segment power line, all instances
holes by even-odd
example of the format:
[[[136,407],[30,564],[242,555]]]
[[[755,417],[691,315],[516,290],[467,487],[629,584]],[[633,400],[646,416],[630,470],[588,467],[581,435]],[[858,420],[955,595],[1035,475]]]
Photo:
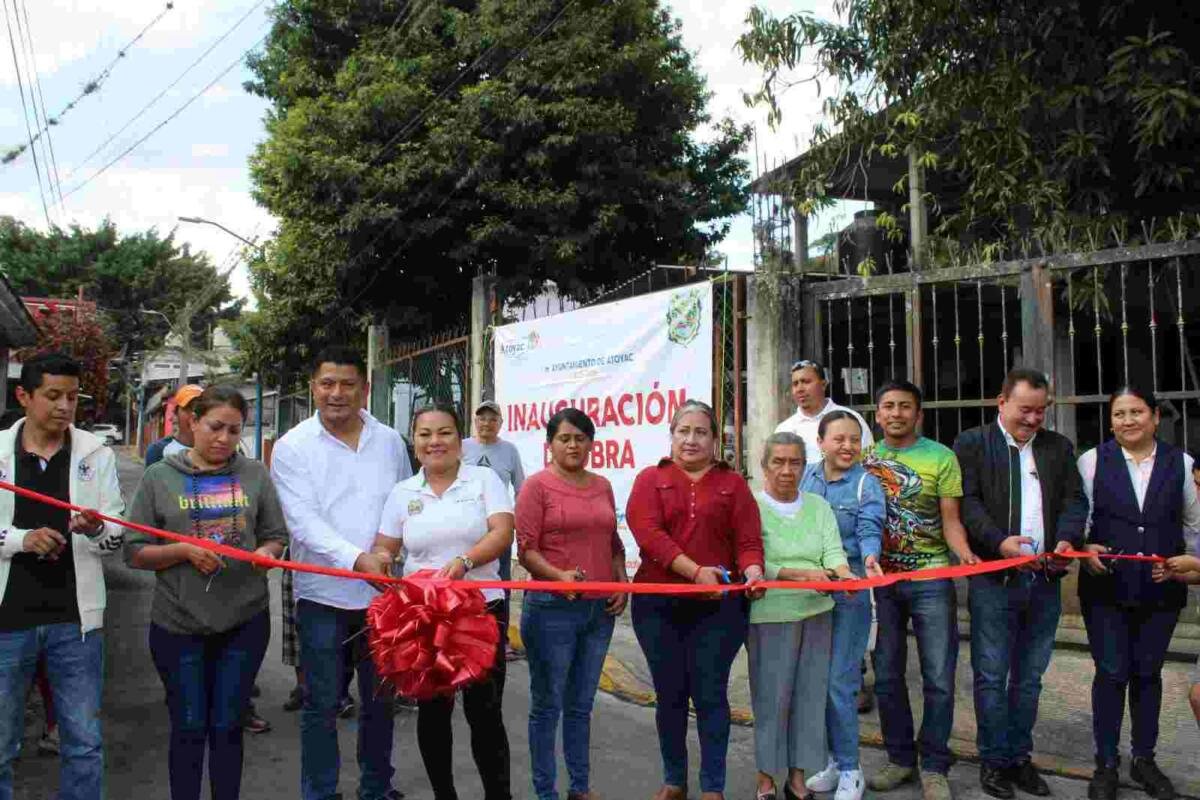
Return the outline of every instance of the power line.
[[[3,6],[10,43],[10,47],[14,64],[29,142],[29,147],[32,152],[37,178],[39,192],[46,222],[48,229],[52,226],[42,179],[41,167],[34,144],[33,130],[29,122],[29,111],[25,96],[25,90],[13,32],[13,24],[9,14],[8,4],[7,0],[3,0]]]
[[[73,187],[65,194],[64,198],[71,196],[86,186],[113,166],[176,118],[192,104],[236,67],[240,65],[247,56],[251,52],[264,42],[268,35],[264,34],[258,41],[242,53],[205,86],[193,95],[157,125],[86,179]]]
[[[80,171],[99,153],[103,150],[154,106],[188,74],[203,61],[228,37],[238,28],[257,10],[267,1],[259,0],[229,28],[210,44],[208,48],[193,61],[167,86],[148,102],[119,129],[93,150],[75,167],[67,177],[71,178]]]
[[[36,60],[36,50],[33,43],[32,28],[30,23],[25,0],[20,0],[21,12],[24,19],[24,34],[23,41],[26,46],[30,69],[34,77],[34,82],[30,94],[34,95],[33,88],[36,88],[35,121],[39,104],[41,112],[41,125],[45,132],[44,144],[49,154],[49,163],[53,173],[54,181],[51,188],[58,193],[60,212],[64,211],[61,187],[61,179],[59,175],[57,161],[50,132],[50,125],[47,118],[46,107]],[[18,18],[18,33],[22,33],[22,25]],[[16,14],[16,0],[14,0],[14,17]]]
[[[174,8],[175,2],[165,2],[164,8],[152,19],[128,42],[120,49],[115,57],[107,64],[103,70],[86,83],[78,95],[68,102],[56,116],[48,119],[44,132],[40,127],[36,136],[31,138],[28,146],[23,144],[4,154],[0,161],[4,164],[10,163],[16,159],[48,130],[50,126],[61,124],[63,117],[71,111],[86,97],[97,92],[108,78],[117,64],[125,57],[130,48],[134,46],[169,12]]]

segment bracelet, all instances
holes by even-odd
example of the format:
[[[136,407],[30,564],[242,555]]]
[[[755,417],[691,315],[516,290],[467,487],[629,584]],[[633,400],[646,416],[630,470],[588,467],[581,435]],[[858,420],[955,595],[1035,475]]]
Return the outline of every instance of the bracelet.
[[[695,583],[696,578],[699,574],[703,567],[702,565],[697,565],[696,569],[693,573],[689,581]]]

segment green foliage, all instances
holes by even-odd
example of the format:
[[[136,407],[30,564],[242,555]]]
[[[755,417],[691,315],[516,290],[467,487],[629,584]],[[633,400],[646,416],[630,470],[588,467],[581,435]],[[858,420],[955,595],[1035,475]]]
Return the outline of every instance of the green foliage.
[[[838,0],[839,25],[801,13],[779,20],[754,7],[738,45],[745,59],[762,67],[764,81],[746,100],[767,106],[774,121],[781,119],[781,94],[793,84],[807,79],[835,89],[823,101],[824,117],[809,160],[792,186],[798,208],[816,208],[826,199],[834,168],[875,156],[902,158],[911,150],[928,172],[937,235],[1013,248],[1022,240],[1061,241],[1087,220],[1163,218],[1200,207],[1196,179],[1200,133],[1200,19],[1183,5],[1152,0],[953,0]],[[908,190],[903,177],[893,188],[901,196]],[[803,64],[816,64],[812,73],[800,74]]]
[[[695,133],[709,124],[706,90],[674,23],[656,0],[382,0],[378,2],[291,0],[276,4],[274,26],[263,54],[250,62],[256,77],[248,88],[271,101],[266,137],[251,161],[257,199],[280,219],[279,240],[270,257],[252,265],[253,283],[264,312],[250,319],[244,338],[275,362],[299,359],[292,344],[355,335],[366,318],[385,320],[400,338],[455,322],[468,312],[471,277],[484,272],[497,274],[505,297],[529,296],[550,278],[569,296],[622,281],[656,262],[697,263],[709,255],[747,199],[747,165],[740,155],[749,132],[723,120],[703,142]]]
[[[0,217],[0,264],[19,295],[71,299],[82,289],[84,298],[95,303],[117,349],[124,347],[130,354],[159,346],[169,327],[161,317],[138,313],[144,308],[162,312],[172,319],[198,291],[211,289],[219,274],[205,254],[192,254],[187,245],[178,246],[171,235],[162,238],[154,230],[122,236],[109,220],[93,230],[72,226],[68,232],[56,227],[47,233],[32,229],[9,217]],[[197,342],[201,342],[211,324],[238,315],[242,301],[229,305],[232,297],[227,285],[213,295],[212,300],[193,320],[192,330]]]

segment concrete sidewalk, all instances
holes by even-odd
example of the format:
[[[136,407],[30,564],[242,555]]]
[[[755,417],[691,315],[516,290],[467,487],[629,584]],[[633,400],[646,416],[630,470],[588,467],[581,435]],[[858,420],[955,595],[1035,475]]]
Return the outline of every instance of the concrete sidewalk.
[[[1090,778],[1094,764],[1089,687],[1095,670],[1088,652],[1076,648],[1059,647],[1044,678],[1038,725],[1035,730],[1035,764],[1043,771],[1065,777]],[[1194,662],[1168,661],[1163,673],[1163,700],[1157,761],[1183,795],[1200,799],[1200,732],[1187,699]],[[631,702],[650,706],[655,701],[649,669],[635,637],[627,611],[616,627],[602,681],[602,690]],[[950,748],[962,759],[977,760],[976,734],[969,641],[962,640],[957,672],[955,722]],[[744,648],[734,665],[728,690],[736,724],[752,726],[746,652]],[[908,686],[918,727],[922,708],[920,674],[914,641],[909,644]],[[860,717],[863,745],[882,747],[877,710]],[[1122,776],[1126,776],[1128,759],[1128,717],[1123,733]],[[518,644],[519,598],[514,597],[512,637]]]

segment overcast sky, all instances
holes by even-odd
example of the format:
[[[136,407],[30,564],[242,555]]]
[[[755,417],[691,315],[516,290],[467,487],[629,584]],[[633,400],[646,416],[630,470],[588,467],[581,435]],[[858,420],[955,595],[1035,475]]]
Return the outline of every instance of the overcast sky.
[[[177,227],[177,239],[209,253],[218,265],[232,262],[238,242],[216,228],[178,223],[179,215],[213,219],[250,238],[269,236],[275,223],[251,198],[247,158],[263,135],[265,103],[241,89],[248,76],[243,57],[268,31],[267,0],[180,0],[120,59],[117,52],[166,8],[164,0],[15,0],[24,4],[47,113],[54,116],[116,58],[117,62],[98,90],[84,98],[50,130],[64,204],[46,187],[50,218],[56,224],[94,226],[107,215],[126,233],[155,227],[163,234]],[[750,5],[699,0],[675,0],[669,4],[682,23],[683,37],[714,95],[710,107],[714,119],[726,114],[757,126],[759,158],[774,163],[801,152],[809,140],[820,102],[812,89],[800,86],[785,97],[785,119],[778,132],[767,128],[764,112],[746,109],[740,95],[755,86],[758,71],[743,64],[733,48]],[[0,165],[0,212],[42,229],[47,226],[33,161],[28,151],[8,165]],[[11,50],[5,47],[0,58],[0,152],[28,139]],[[741,218],[722,248],[733,266],[750,267],[753,245],[748,218]],[[780,14],[806,10],[828,17],[833,0],[759,0],[760,4]],[[126,155],[121,155],[195,96],[193,103]],[[249,291],[243,267],[234,272],[234,290],[240,295]],[[121,129],[178,78],[178,83],[128,127]],[[18,57],[23,51],[14,29]],[[33,87],[26,84],[26,103]],[[11,13],[14,0],[5,0]],[[211,47],[210,53],[188,70]]]

